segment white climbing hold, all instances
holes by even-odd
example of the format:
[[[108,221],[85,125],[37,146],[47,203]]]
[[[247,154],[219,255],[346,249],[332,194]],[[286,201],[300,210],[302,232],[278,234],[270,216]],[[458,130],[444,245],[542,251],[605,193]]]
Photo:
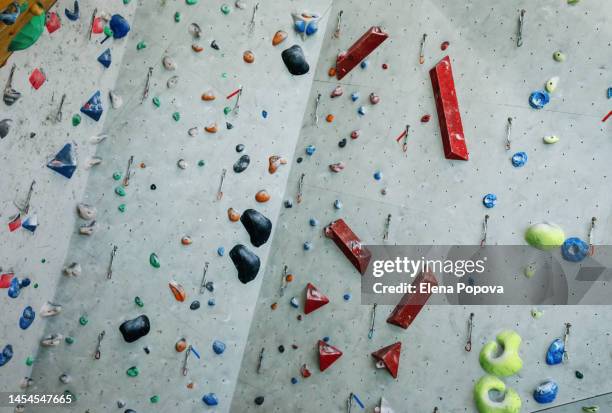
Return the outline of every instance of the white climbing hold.
[[[546,82],[545,88],[547,92],[552,93],[555,91],[558,85],[559,81],[559,77],[556,76],[551,78]]]

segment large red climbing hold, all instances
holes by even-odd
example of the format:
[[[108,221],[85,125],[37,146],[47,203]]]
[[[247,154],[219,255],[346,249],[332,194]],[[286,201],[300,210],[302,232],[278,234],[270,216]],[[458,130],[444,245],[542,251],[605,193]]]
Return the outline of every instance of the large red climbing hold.
[[[336,244],[349,260],[362,275],[365,273],[371,258],[371,252],[366,248],[362,246],[361,241],[345,222],[343,219],[338,219],[325,227],[324,232],[327,237],[333,239]]]
[[[312,284],[308,282],[306,289],[306,297],[304,313],[308,314],[325,305],[329,302],[329,298],[323,294]]]
[[[432,289],[425,286],[429,283],[429,287],[438,285],[436,278],[432,272],[421,272],[411,284],[416,287],[416,293],[406,293],[402,298],[388,318],[386,323],[394,324],[403,328],[407,329],[417,316],[430,297],[431,292],[427,292]],[[421,292],[422,288],[426,290],[425,292]]]
[[[57,13],[53,12],[51,12],[46,15],[46,20],[45,24],[47,29],[50,34],[58,30],[61,26],[61,21]]]
[[[320,339],[318,343],[319,359],[319,363],[320,371],[324,371],[329,367],[337,360],[341,357],[343,353],[337,348],[328,344],[321,340]]]
[[[435,66],[430,70],[430,74],[438,115],[441,134],[446,159],[464,160],[468,161],[468,152],[465,139],[452,71],[450,59],[447,55]]]
[[[0,288],[4,289],[10,287],[10,283],[13,277],[14,277],[14,273],[6,273],[0,275]]]
[[[388,38],[388,34],[384,32],[379,26],[373,26],[367,31],[346,51],[341,53],[337,56],[336,67],[336,75],[338,80],[342,79],[347,74],[365,58],[385,40]]]
[[[37,90],[38,89],[42,86],[46,79],[45,75],[44,74],[40,69],[36,68],[31,74],[29,78],[29,81],[33,88]]]
[[[388,370],[389,373],[395,378],[397,378],[399,368],[399,364],[401,348],[401,342],[397,342],[393,344],[380,349],[372,353],[371,354],[374,359],[377,360],[377,364],[379,363]]]

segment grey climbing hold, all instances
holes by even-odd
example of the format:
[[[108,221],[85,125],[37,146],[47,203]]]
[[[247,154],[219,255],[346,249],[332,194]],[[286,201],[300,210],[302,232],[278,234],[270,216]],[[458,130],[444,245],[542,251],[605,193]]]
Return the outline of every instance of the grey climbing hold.
[[[126,321],[120,325],[119,329],[125,341],[129,343],[133,342],[144,336],[148,334],[150,330],[150,321],[146,315],[142,315],[138,317],[127,321]]]
[[[60,374],[59,380],[64,384],[69,384],[72,380],[71,376],[65,373],[64,372],[61,376]]]
[[[3,119],[0,123],[0,139],[4,138],[8,135],[12,121],[11,119]]]
[[[111,105],[113,109],[116,109],[120,108],[123,104],[123,98],[115,92],[111,90],[110,92],[109,90],[109,97]]]
[[[88,236],[92,235],[95,229],[96,225],[96,221],[92,221],[91,223],[81,225],[79,228],[79,234]]]
[[[92,220],[96,218],[97,211],[95,207],[91,205],[84,203],[80,203],[78,204],[77,205],[77,211],[80,217],[85,220]]]
[[[166,70],[173,71],[177,69],[177,65],[176,62],[172,58],[168,56],[164,56],[162,60],[163,65]]]
[[[293,45],[293,46],[283,51],[281,55],[282,59],[290,73],[293,75],[303,75],[309,72],[309,65],[306,60],[303,50],[299,45]]]
[[[166,84],[168,89],[172,89],[177,86],[179,79],[179,77],[175,75],[169,78]]]
[[[259,247],[267,242],[270,236],[272,228],[272,224],[269,219],[259,212],[253,209],[246,209],[240,217],[241,222],[250,236],[250,241],[255,247]]]
[[[75,277],[80,276],[82,272],[82,268],[80,264],[75,262],[73,262],[65,267],[64,267],[63,271],[64,275],[71,277]]]
[[[250,163],[250,157],[247,155],[243,155],[234,163],[233,168],[234,172],[239,173],[244,172],[242,171],[246,170]]]
[[[238,277],[241,282],[245,284],[255,279],[260,267],[260,261],[259,257],[243,245],[239,244],[233,247],[229,254],[232,261],[238,272]]]

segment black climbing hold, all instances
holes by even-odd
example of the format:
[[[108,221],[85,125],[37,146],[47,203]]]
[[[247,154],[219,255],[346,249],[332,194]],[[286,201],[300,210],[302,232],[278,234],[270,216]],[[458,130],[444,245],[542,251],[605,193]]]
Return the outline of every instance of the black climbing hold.
[[[250,241],[255,247],[259,247],[267,242],[271,233],[272,227],[271,221],[261,213],[253,209],[247,209],[242,213],[240,220],[243,225],[250,236]]]
[[[235,150],[236,148],[236,152],[240,153],[245,150],[245,145],[243,144],[238,144],[237,146],[236,144]]]
[[[340,141],[339,141],[338,145],[340,148],[344,148],[345,147],[347,143],[347,139],[345,138],[344,138]]]
[[[581,379],[585,378],[584,377],[583,373],[577,370],[576,369],[575,374],[576,378]]]
[[[150,330],[150,323],[148,318],[146,315],[142,315],[134,319],[125,321],[119,328],[122,335],[125,341],[129,343],[133,342],[144,336],[148,334]]]
[[[126,413],[137,413],[135,410],[131,409],[127,409],[123,412]]]
[[[151,184],[150,189],[152,190],[156,190],[157,188],[155,184]]]
[[[257,396],[254,400],[255,404],[258,405],[262,405],[264,402],[264,396]]]
[[[214,49],[216,50],[220,50],[220,48],[214,39],[213,41],[212,41],[210,46]]]
[[[282,59],[290,73],[294,75],[302,75],[308,73],[309,69],[309,65],[306,60],[303,50],[299,45],[294,45],[287,49],[282,52]]]
[[[250,157],[247,155],[242,155],[236,162],[233,166],[233,168],[234,172],[239,173],[244,172],[242,171],[246,170],[250,163]]]
[[[226,127],[229,131],[230,130],[234,127],[233,126],[231,123],[227,122],[226,123]]]
[[[229,254],[230,257],[238,272],[238,277],[241,282],[245,284],[255,279],[260,267],[260,258],[242,244],[238,244],[233,247]]]
[[[143,347],[143,351],[147,354],[150,354],[150,350],[151,351],[149,347],[148,346],[144,346],[146,347]]]
[[[298,157],[296,160],[297,163],[301,163],[303,160],[303,158],[302,157]]]
[[[190,304],[190,309],[192,310],[196,310],[200,308],[200,303],[197,299]]]
[[[282,345],[279,345],[278,350],[280,353],[284,353],[285,349],[286,348]]]

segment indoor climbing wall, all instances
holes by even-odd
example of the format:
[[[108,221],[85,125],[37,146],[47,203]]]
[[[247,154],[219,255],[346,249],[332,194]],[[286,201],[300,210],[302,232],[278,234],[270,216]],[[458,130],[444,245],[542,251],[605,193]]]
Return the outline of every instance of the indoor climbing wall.
[[[368,338],[373,306],[360,305],[360,275],[333,242],[324,236],[323,227],[342,217],[365,244],[479,245],[484,215],[489,214],[487,244],[524,245],[524,231],[532,224],[550,220],[564,228],[566,235],[587,239],[592,216],[597,217],[596,244],[610,244],[609,156],[612,147],[609,124],[600,120],[611,109],[605,93],[611,82],[609,64],[612,53],[609,19],[612,5],[603,1],[575,3],[558,0],[539,2],[537,7],[528,1],[503,2],[393,1],[388,3],[335,0],[296,154],[285,196],[295,201],[302,178],[302,202],[281,212],[231,411],[286,411],[286,406],[294,406],[294,411],[345,410],[350,393],[354,393],[370,412],[384,397],[396,412],[474,412],[473,387],[484,374],[477,358],[482,347],[504,329],[513,329],[522,336],[523,370],[504,381],[521,396],[524,411],[534,411],[609,392],[612,388],[609,376],[612,317],[606,307],[538,307],[532,317],[532,307],[469,307],[431,306],[424,309],[407,331],[385,322],[393,307],[378,306],[373,337]],[[468,162],[445,159],[429,70],[448,54],[451,60],[469,156]],[[380,25],[390,36],[365,61],[340,81],[328,75],[338,53],[347,49],[373,25]],[[398,376],[396,380],[384,369],[377,369],[370,353],[401,340],[402,345]],[[567,322],[572,323],[568,363],[551,367],[545,363],[546,350],[554,338],[562,338]],[[558,398],[550,405],[538,405],[532,396],[535,387],[552,377],[559,386]],[[325,339],[344,354],[324,372],[319,371],[317,341]],[[558,75],[558,85],[544,109],[536,110],[529,105],[530,94]],[[313,283],[331,302],[310,314],[304,314],[306,283]],[[465,352],[469,314],[473,312],[473,351]],[[525,8],[522,47],[517,47],[517,28],[520,8]],[[523,150],[529,158],[523,167],[513,167],[512,155]],[[498,204],[490,210],[483,205],[484,194],[496,194]],[[343,11],[339,38],[334,37],[338,12]],[[428,33],[423,50],[424,64],[418,64],[423,33]],[[507,120],[511,116],[510,150],[506,150]],[[285,265],[292,279],[281,292]],[[321,94],[317,124],[313,112],[317,94]],[[544,136],[559,136],[558,144],[543,143]],[[566,61],[557,62],[552,54],[562,50]],[[341,162],[345,168],[336,174],[329,166]],[[410,124],[408,140],[397,139]],[[370,103],[371,92],[380,98],[377,104]],[[264,396],[264,406],[258,407],[256,398]],[[603,397],[592,405],[607,406]],[[389,214],[388,240],[383,240]],[[354,398],[352,411],[362,411]],[[574,404],[579,412],[588,402]]]
[[[610,244],[610,123],[601,120],[610,109],[611,5],[604,0],[559,0],[496,2],[318,0],[309,2],[150,0],[78,1],[58,0],[40,40],[33,47],[13,55],[0,74],[7,81],[14,62],[13,88],[22,94],[12,106],[5,101],[0,122],[2,168],[0,212],[7,226],[0,236],[0,283],[5,320],[0,329],[0,386],[11,391],[66,394],[77,398],[70,411],[168,412],[172,411],[285,412],[346,411],[349,395],[353,411],[372,411],[383,396],[395,412],[473,412],[473,386],[484,374],[477,355],[502,329],[514,329],[522,338],[523,370],[503,381],[521,397],[524,411],[578,411],[584,406],[610,406],[612,383],[609,377],[612,316],[606,307],[426,306],[406,331],[385,322],[391,308],[360,305],[361,276],[322,229],[341,217],[366,245],[480,244],[486,214],[488,245],[525,245],[524,233],[532,223],[555,222],[569,235],[588,240],[591,217],[596,217],[595,244]],[[446,160],[429,71],[446,55],[450,57],[469,160]],[[397,342],[402,343],[397,379],[377,367],[370,353]],[[348,53],[337,66],[341,81],[331,73],[337,57],[373,26],[380,26],[388,38],[373,30],[370,56]],[[571,323],[567,362],[550,367],[544,359],[551,341],[564,336],[566,323]],[[533,398],[533,389],[552,378],[560,388],[554,403],[540,406]],[[321,373],[317,345],[320,340],[344,353]],[[312,312],[305,308],[305,290],[311,282],[330,302]],[[472,352],[465,352],[469,314],[473,313]],[[71,164],[70,155],[76,152],[76,171],[69,180]],[[97,90],[103,109],[101,119],[95,102]],[[292,20],[292,12],[311,12],[303,17]],[[516,38],[522,9],[521,39]],[[460,147],[452,156],[466,158]],[[63,406],[44,411],[68,411]]]
[[[95,3],[80,2],[81,16],[74,27],[65,22],[65,48],[87,51],[69,65],[81,65],[78,72],[47,72],[49,80],[40,90],[28,92],[32,108],[37,97],[45,103],[55,91],[55,101],[43,114],[55,110],[63,90],[76,93],[65,100],[63,126],[48,132],[54,143],[35,144],[47,136],[43,116],[31,119],[25,98],[19,102],[21,130],[12,129],[2,143],[21,161],[8,170],[10,179],[3,182],[6,211],[14,210],[11,204],[16,189],[23,199],[31,178],[37,179],[31,210],[37,209],[41,228],[33,236],[23,229],[3,235],[3,242],[14,244],[3,259],[20,279],[28,275],[39,288],[24,287],[17,298],[2,297],[9,310],[0,345],[13,344],[14,356],[3,368],[2,383],[16,392],[23,377],[30,393],[69,393],[78,399],[74,411],[130,410],[168,412],[178,408],[198,411],[216,404],[221,412],[229,408],[262,276],[249,283],[239,281],[231,255],[235,245],[243,245],[265,265],[270,242],[263,244],[259,224],[268,218],[275,227],[303,116],[305,112],[323,36],[301,36],[292,30],[292,4],[272,7],[250,1],[229,4],[191,1],[116,2],[107,10],[98,9],[95,16],[120,12],[131,28],[126,38],[104,40],[105,33],[94,33],[89,43],[87,30]],[[43,166],[66,142],[76,141],[78,168],[71,181]],[[302,76],[292,76],[283,62],[282,52],[298,44],[312,69]],[[97,123],[83,112],[80,124],[71,118],[96,90],[100,90],[104,116]],[[121,324],[145,314],[150,322],[147,335],[132,343],[127,342],[146,331],[143,325],[122,335]],[[97,56],[110,46],[115,82],[110,82]],[[33,324],[22,332],[17,325],[25,305],[30,305],[36,314]],[[331,4],[325,0],[311,3],[319,12],[319,24],[324,28]],[[20,66],[13,86],[24,90],[25,69]],[[231,207],[251,221],[232,222],[227,215]],[[85,161],[94,154],[102,160],[85,175]],[[38,57],[35,50],[23,52],[30,69]],[[53,10],[62,13],[72,3],[59,1]],[[42,136],[25,136],[35,126]],[[62,48],[48,51],[56,60]],[[63,83],[50,83],[62,75]],[[38,195],[49,190],[47,200]],[[82,85],[73,79],[88,78]]]

